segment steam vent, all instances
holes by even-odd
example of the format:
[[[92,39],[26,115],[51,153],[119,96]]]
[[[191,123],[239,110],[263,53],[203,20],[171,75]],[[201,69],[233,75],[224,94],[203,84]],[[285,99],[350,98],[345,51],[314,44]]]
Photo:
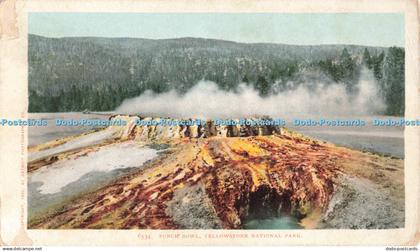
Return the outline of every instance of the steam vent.
[[[201,125],[184,126],[136,125],[137,119],[152,120],[135,116],[113,116],[111,120],[123,119],[127,122],[125,126],[114,126],[30,147],[28,164],[29,180],[42,184],[29,202],[34,209],[28,223],[29,228],[42,229],[49,228],[78,229],[82,228],[139,229],[227,229],[253,228],[256,222],[259,227],[272,228],[265,223],[292,218],[295,223],[279,228],[381,228],[400,227],[404,225],[403,192],[403,160],[350,149],[312,139],[278,126],[269,125],[259,126],[216,126],[210,120]],[[103,173],[100,179],[94,179],[89,170]],[[55,174],[58,178],[52,184],[42,177],[48,176],[50,181]],[[64,198],[59,201],[51,198]]]

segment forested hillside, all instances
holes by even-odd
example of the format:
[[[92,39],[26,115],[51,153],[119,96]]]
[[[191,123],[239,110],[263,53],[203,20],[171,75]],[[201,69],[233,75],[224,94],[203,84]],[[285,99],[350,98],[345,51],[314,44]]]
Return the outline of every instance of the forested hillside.
[[[302,85],[309,85],[322,82],[328,84],[337,82],[344,83],[349,93],[357,92],[356,84],[363,66],[371,69],[380,87],[381,93],[387,105],[386,115],[402,115],[404,111],[404,49],[395,47],[388,48],[345,45],[300,46],[277,44],[249,44],[218,40],[195,38],[187,38],[156,40],[129,38],[96,38],[92,37],[64,38],[46,38],[29,34],[29,112],[53,112],[90,110],[95,111],[105,111],[114,109],[121,104],[124,99],[137,96],[147,90],[160,93],[173,89],[184,93],[201,80],[212,80],[225,90],[234,90],[240,83],[244,82],[254,86],[263,97]]]

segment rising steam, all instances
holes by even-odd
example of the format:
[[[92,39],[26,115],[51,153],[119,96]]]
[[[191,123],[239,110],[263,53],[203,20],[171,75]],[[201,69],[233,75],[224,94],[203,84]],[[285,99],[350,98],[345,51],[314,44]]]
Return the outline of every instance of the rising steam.
[[[362,70],[360,79],[357,85],[357,93],[352,95],[348,94],[344,84],[339,83],[333,84],[326,84],[322,82],[314,83],[310,89],[303,84],[296,88],[266,97],[261,97],[254,87],[241,83],[235,91],[227,92],[220,89],[213,81],[201,81],[185,94],[180,94],[173,90],[165,93],[158,94],[148,91],[135,98],[125,100],[116,110],[119,113],[178,118],[186,118],[195,117],[211,119],[220,118],[241,118],[267,115],[273,118],[289,117],[294,115],[305,116],[348,116],[377,114],[386,109],[383,100],[380,96],[377,84],[369,71]]]

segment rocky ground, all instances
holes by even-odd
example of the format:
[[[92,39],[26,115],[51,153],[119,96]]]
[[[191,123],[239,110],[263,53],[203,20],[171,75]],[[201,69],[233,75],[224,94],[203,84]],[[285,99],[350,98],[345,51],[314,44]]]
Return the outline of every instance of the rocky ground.
[[[108,138],[89,146],[79,143],[77,148],[72,147],[71,141],[86,142],[83,135],[29,148],[35,158],[27,165],[30,174],[58,163],[62,166],[79,157],[81,151],[97,151],[108,144],[121,144],[128,141],[141,146],[164,147],[157,158],[142,164],[142,168],[115,180],[105,186],[54,207],[29,219],[29,228],[104,228],[121,229],[136,228],[169,229],[183,228],[194,229],[242,229],[244,221],[250,218],[266,218],[286,214],[297,217],[304,228],[395,228],[404,226],[404,183],[403,160],[353,150],[318,141],[280,128],[248,128],[216,127],[210,124],[205,128],[177,128],[141,127],[130,123],[124,128],[107,130],[114,130]],[[58,152],[54,149],[66,143],[65,152]]]
[[[344,175],[339,178],[339,184],[331,200],[327,210],[322,218],[322,222],[319,227],[328,228],[334,228],[365,229],[378,228],[382,229],[389,228],[398,228],[404,225],[404,200],[399,200],[392,197],[390,199],[389,194],[385,189],[367,180]],[[347,217],[342,217],[344,215]]]

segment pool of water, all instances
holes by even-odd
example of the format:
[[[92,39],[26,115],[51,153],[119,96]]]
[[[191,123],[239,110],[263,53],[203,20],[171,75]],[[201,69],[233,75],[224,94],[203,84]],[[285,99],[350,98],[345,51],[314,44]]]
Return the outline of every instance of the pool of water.
[[[246,221],[243,225],[244,229],[300,229],[304,228],[299,224],[299,220],[294,217],[290,216],[280,216],[282,217],[277,217],[262,219],[254,219]]]
[[[380,116],[373,117],[361,117],[366,123],[366,125],[361,127],[346,127],[334,126],[330,127],[326,126],[293,126],[293,119],[286,119],[287,127],[292,130],[317,139],[330,142],[337,145],[365,151],[373,152],[397,157],[404,158],[404,127],[391,126],[387,127],[381,126],[373,126],[372,121],[375,119],[387,120],[388,119],[398,120],[403,118],[398,117]],[[315,121],[320,118],[314,118]],[[341,119],[348,119],[346,118],[338,118]]]

